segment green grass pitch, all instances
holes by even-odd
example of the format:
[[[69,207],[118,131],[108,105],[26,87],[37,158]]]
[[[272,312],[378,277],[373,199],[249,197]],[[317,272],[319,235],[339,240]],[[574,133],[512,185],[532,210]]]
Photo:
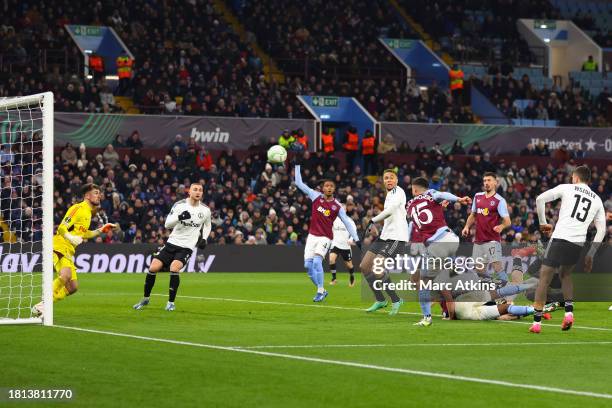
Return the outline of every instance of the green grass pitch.
[[[158,276],[151,305],[141,312],[130,308],[141,297],[144,275],[118,274],[80,274],[80,292],[56,305],[55,327],[29,326],[0,326],[0,388],[71,388],[76,395],[71,402],[60,403],[0,401],[0,405],[23,407],[65,406],[92,407],[339,407],[408,406],[431,407],[612,407],[612,363],[612,313],[604,303],[577,303],[575,328],[563,333],[559,327],[563,312],[556,312],[540,336],[527,333],[529,319],[518,323],[457,321],[449,322],[436,318],[433,326],[425,328],[412,326],[417,319],[418,303],[405,304],[400,315],[391,318],[383,310],[371,315],[362,312],[369,304],[361,300],[360,287],[348,288],[346,274],[339,274],[339,285],[328,288],[330,295],[323,304],[312,304],[313,288],[305,274],[183,274],[175,312],[165,312],[168,274]],[[605,395],[576,395],[560,393],[559,389]],[[358,347],[369,344],[377,347]]]

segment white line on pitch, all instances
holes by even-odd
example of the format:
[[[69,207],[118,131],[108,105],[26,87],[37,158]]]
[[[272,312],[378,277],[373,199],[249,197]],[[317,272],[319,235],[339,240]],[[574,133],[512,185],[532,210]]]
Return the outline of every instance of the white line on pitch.
[[[398,368],[347,361],[327,359],[263,351],[233,347],[211,345],[199,343],[142,336],[130,334],[83,328],[57,325],[52,327],[70,330],[128,338],[154,342],[196,347],[218,350],[237,352],[257,355],[332,365],[374,370],[419,376],[436,378],[440,378],[448,380],[468,382],[541,391],[561,394],[608,399],[612,399],[612,394],[608,394],[551,387],[480,378],[408,369]]]
[[[225,298],[182,295],[178,295],[179,298],[196,299],[202,300],[219,301],[236,302],[260,304],[264,304],[284,306],[292,306],[305,307],[320,308],[344,310],[353,310],[365,312],[365,309],[361,308],[314,304],[307,304],[283,302],[242,299]],[[572,328],[576,328],[589,330],[608,331],[612,331],[612,328],[606,328],[586,326],[573,325]],[[525,324],[531,324],[530,322],[514,321],[494,320],[495,322]],[[404,312],[400,311],[398,314],[415,315],[421,316],[421,313],[411,312]],[[542,323],[542,326],[559,327],[558,325]],[[161,294],[152,294],[152,296],[168,296]],[[433,316],[437,318],[441,316]]]
[[[300,349],[331,348],[380,348],[403,347],[420,347],[451,346],[467,347],[488,346],[500,346],[499,342],[494,343],[419,343],[397,344],[327,344],[295,345],[268,345],[246,346],[233,346],[242,349],[272,349],[276,348],[291,349],[291,348]],[[517,342],[511,343],[503,342],[504,345],[530,346],[545,345],[608,345],[612,344],[612,341],[578,341],[574,342]]]

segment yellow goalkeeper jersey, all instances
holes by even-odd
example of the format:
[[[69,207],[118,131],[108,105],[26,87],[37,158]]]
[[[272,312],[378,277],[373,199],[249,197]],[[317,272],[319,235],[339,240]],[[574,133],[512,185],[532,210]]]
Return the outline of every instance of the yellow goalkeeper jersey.
[[[92,231],[89,231],[92,215],[92,210],[88,202],[84,201],[71,206],[66,213],[53,238],[53,250],[60,253],[65,256],[72,258],[75,253],[76,247],[63,236],[66,232],[87,239],[92,237]]]

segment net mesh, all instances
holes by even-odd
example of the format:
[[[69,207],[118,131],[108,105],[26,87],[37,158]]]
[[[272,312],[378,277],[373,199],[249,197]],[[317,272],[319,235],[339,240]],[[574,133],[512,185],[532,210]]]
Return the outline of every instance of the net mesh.
[[[42,224],[43,162],[42,158],[43,114],[42,96],[39,100],[11,105],[0,105],[0,135],[1,139],[0,162],[1,185],[0,196],[0,223],[2,243],[0,249],[0,319],[21,319],[33,317],[31,308],[42,299],[42,241],[43,231]],[[5,104],[9,99],[0,100],[0,104]]]

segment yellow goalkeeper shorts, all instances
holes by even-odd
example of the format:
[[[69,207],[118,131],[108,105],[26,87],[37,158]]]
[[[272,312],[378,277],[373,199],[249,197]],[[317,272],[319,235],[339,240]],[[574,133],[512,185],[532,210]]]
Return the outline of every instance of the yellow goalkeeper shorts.
[[[77,274],[76,267],[73,261],[70,257],[65,256],[61,256],[56,252],[54,250],[53,256],[53,260],[54,268],[58,277],[60,276],[61,270],[66,268],[70,268],[71,272],[71,280],[78,280]]]

